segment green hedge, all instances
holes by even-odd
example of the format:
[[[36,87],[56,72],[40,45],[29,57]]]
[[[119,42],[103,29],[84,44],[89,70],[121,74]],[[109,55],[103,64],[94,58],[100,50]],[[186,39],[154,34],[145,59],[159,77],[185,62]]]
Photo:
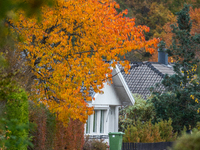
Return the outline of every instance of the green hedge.
[[[3,146],[7,148],[9,150],[27,150],[27,146],[31,144],[29,141],[28,132],[29,134],[29,122],[28,113],[29,115],[28,106],[28,99],[26,94],[24,90],[20,89],[15,92],[9,93],[9,94],[6,98],[5,112],[4,113],[2,116],[1,122],[0,123],[1,133],[1,137],[0,146],[3,147]]]

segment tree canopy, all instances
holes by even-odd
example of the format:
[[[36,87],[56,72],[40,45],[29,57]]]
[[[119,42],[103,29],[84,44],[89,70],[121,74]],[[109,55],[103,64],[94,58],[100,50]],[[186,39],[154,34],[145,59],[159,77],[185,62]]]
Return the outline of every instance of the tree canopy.
[[[115,8],[119,8],[119,6],[116,2],[109,0],[71,0],[67,1],[63,0],[57,0],[55,5],[53,7],[45,6],[42,7],[41,20],[39,23],[36,17],[26,18],[23,11],[18,11],[19,20],[11,20],[7,21],[7,24],[12,27],[13,31],[19,34],[21,41],[18,41],[16,45],[17,52],[21,54],[26,60],[26,64],[31,67],[34,74],[34,78],[36,82],[32,92],[35,91],[39,96],[34,98],[47,105],[50,110],[59,114],[59,119],[66,123],[66,118],[79,119],[84,122],[89,114],[93,113],[92,108],[89,108],[85,100],[91,100],[90,93],[91,88],[95,92],[101,92],[104,83],[111,80],[112,67],[114,67],[119,59],[116,55],[120,54],[122,55],[131,50],[143,48],[148,52],[153,53],[154,51],[153,47],[157,45],[159,39],[145,40],[144,32],[149,32],[149,28],[145,26],[135,26],[135,19],[124,17],[127,13],[127,10],[126,10],[118,14]],[[126,72],[129,67],[128,61],[120,62],[125,68]],[[115,60],[112,64],[105,62]]]

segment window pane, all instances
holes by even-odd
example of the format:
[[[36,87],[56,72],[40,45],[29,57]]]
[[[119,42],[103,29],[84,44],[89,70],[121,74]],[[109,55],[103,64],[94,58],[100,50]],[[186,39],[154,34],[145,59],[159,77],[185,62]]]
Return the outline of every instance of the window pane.
[[[104,112],[105,111],[101,110],[101,114],[100,127],[100,133],[104,133]]]
[[[95,109],[94,113],[93,126],[93,132],[97,132],[97,111]]]
[[[86,126],[86,133],[90,133],[90,116],[88,116],[88,118]]]

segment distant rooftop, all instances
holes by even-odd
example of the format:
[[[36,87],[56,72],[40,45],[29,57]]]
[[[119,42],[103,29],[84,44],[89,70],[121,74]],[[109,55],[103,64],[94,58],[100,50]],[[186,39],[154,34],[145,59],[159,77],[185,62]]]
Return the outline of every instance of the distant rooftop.
[[[150,87],[155,86],[156,83],[160,83],[162,81],[165,74],[172,75],[175,73],[172,66],[163,64],[156,62],[132,62],[130,65],[131,67],[129,71],[130,74],[125,74],[125,73],[122,66],[119,63],[118,66],[130,90],[133,94],[139,94],[145,99],[147,99],[151,94],[150,90],[149,89]],[[160,91],[162,89],[161,87]]]

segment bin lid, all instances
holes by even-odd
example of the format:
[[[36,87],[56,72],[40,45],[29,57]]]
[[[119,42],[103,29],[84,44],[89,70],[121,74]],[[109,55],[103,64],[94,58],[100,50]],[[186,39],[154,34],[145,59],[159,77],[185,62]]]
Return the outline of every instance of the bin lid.
[[[112,135],[122,135],[126,133],[121,132],[110,132],[107,134]]]

